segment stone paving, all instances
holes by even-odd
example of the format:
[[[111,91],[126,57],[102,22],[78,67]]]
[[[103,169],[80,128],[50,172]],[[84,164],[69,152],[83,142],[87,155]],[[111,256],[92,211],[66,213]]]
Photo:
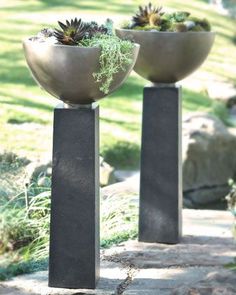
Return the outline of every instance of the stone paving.
[[[210,294],[215,295],[230,295],[236,294],[236,272],[229,271],[225,267],[226,264],[234,262],[236,255],[236,244],[232,237],[231,230],[233,222],[233,218],[229,212],[204,210],[189,210],[185,209],[183,212],[183,237],[180,243],[176,245],[171,245],[140,243],[136,241],[129,241],[118,246],[102,251],[101,256],[102,260],[101,265],[101,277],[96,290],[74,290],[56,289],[47,287],[47,272],[40,272],[29,275],[19,276],[9,281],[0,283],[0,294],[7,295],[84,295],[94,294],[101,295],[201,295],[206,295]]]

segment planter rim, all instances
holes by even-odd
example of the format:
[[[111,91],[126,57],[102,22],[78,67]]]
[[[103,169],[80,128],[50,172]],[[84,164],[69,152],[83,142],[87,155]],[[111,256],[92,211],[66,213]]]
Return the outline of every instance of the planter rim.
[[[99,50],[102,48],[98,47],[93,47],[77,46],[73,46],[61,44],[55,44],[44,42],[37,42],[37,40],[32,40],[30,39],[34,37],[27,37],[29,38],[24,38],[22,41],[22,43],[31,43],[39,45],[39,44],[42,45],[50,47],[54,47],[67,48],[72,48],[68,50],[86,49],[95,50]],[[136,48],[140,47],[140,44],[136,43],[133,43]]]
[[[129,29],[115,28],[115,30],[117,30],[129,32],[136,32],[144,34],[144,33],[147,34],[145,33],[154,34],[164,34],[162,35],[166,34],[168,35],[179,34],[183,35],[184,34],[188,35],[199,34],[210,34],[214,35],[217,33],[213,31],[202,31],[196,32],[192,31],[184,32],[178,32],[162,31],[153,31],[137,30]]]
[[[27,37],[29,38],[25,38],[21,41],[24,43],[38,44],[37,45],[37,46],[41,45],[49,47],[54,47],[67,48],[86,49],[91,49],[98,50],[101,48],[97,47],[91,47],[77,46],[73,46],[61,44],[56,44],[44,42],[39,42],[36,40],[32,40],[30,39],[34,37]]]

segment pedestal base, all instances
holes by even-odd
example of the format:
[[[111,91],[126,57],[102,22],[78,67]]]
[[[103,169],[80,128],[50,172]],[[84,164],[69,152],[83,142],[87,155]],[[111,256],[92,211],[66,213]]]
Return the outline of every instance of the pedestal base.
[[[50,235],[49,279],[49,287],[74,288],[76,289],[83,288],[95,289],[99,274],[100,245],[99,240],[99,107],[93,109],[55,109],[54,116],[53,162],[52,187],[51,222]]]
[[[174,85],[157,84],[157,85],[144,88],[143,112],[142,139],[141,160],[140,195],[139,240],[145,242],[176,243],[179,241],[182,225],[181,221],[182,199],[182,182],[181,139],[181,94],[180,88]]]

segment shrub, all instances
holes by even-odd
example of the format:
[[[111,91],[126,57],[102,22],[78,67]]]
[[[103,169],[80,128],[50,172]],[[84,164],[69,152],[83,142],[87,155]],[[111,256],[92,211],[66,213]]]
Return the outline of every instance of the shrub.
[[[235,32],[232,38],[233,43],[236,45],[236,32]]]
[[[124,141],[118,141],[117,143],[116,141],[113,145],[105,146],[103,147],[101,153],[105,161],[111,165],[117,168],[135,168],[137,169],[139,165],[140,153],[140,149],[139,145],[132,143]]]

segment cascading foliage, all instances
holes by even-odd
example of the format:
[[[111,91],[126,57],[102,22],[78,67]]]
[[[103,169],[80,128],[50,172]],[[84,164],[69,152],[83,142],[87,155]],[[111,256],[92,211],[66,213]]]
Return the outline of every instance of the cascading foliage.
[[[198,31],[196,32],[203,31],[210,31],[211,27],[209,21],[206,19],[201,19],[191,16],[190,12],[182,11],[178,11],[170,13],[164,12],[161,6],[157,7],[153,6],[151,2],[149,4],[143,7],[139,5],[139,11],[133,16],[131,21],[127,23],[127,22],[121,27],[124,29],[128,29],[148,31],[162,31],[177,32]]]
[[[74,18],[76,19],[66,20],[65,23],[58,21],[59,28],[53,29],[48,28],[43,30],[35,37],[31,38],[31,40],[37,40],[40,42],[46,42],[54,44],[58,44],[68,46],[93,47],[99,47],[101,50],[99,61],[100,67],[99,71],[93,74],[95,81],[101,84],[99,88],[104,94],[108,94],[115,74],[122,70],[125,70],[126,66],[132,63],[132,53],[134,45],[132,42],[120,39],[113,34],[113,22],[109,19],[106,20],[105,24],[100,25],[94,21],[90,22],[84,22],[80,19]]]

